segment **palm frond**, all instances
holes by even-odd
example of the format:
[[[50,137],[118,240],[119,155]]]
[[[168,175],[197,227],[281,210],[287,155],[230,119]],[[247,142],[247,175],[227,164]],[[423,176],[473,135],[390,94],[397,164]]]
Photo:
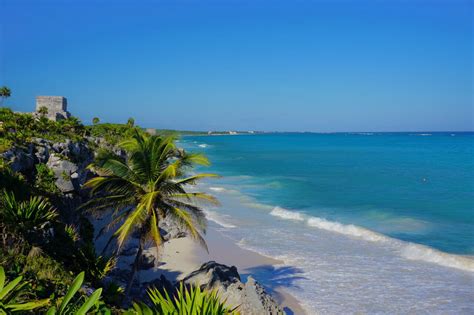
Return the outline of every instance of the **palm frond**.
[[[184,185],[189,185],[187,184],[194,185],[198,181],[201,179],[206,178],[215,178],[220,176],[216,174],[206,173],[201,173],[203,174],[199,174],[195,175],[182,179],[176,181],[175,183],[177,184]]]
[[[208,252],[208,248],[206,243],[204,239],[197,229],[196,226],[196,222],[190,214],[186,211],[182,209],[175,207],[169,207],[171,211],[167,214],[170,215],[186,229],[190,233],[191,237],[198,241],[203,248]]]
[[[117,238],[117,243],[119,250],[134,230],[140,227],[143,223],[146,216],[146,210],[142,207],[138,207],[132,211],[125,220],[118,230],[114,234]]]
[[[208,202],[214,205],[220,205],[220,203],[217,198],[213,196],[206,193],[198,192],[194,193],[178,193],[170,194],[166,197],[176,199],[185,199],[189,201],[194,202],[203,201]]]

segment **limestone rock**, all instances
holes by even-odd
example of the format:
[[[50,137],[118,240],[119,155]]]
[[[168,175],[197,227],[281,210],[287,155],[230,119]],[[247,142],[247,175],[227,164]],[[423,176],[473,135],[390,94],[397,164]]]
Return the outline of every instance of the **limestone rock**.
[[[262,286],[255,281],[252,277],[248,277],[247,283],[242,283],[239,275],[235,266],[230,267],[211,261],[202,265],[201,268],[193,272],[182,280],[186,283],[197,285],[207,289],[217,289],[221,297],[230,306],[238,308],[242,315],[260,315],[265,314],[269,315],[284,314],[284,312],[272,297],[265,290]]]
[[[65,160],[53,153],[48,160],[47,165],[54,173],[56,180],[55,184],[59,188],[62,193],[68,193],[74,191],[76,187],[77,183],[76,184],[77,175],[75,180],[72,176],[78,171],[78,166],[71,161]]]
[[[31,145],[26,149],[17,147],[11,149],[4,153],[3,154],[3,158],[9,162],[11,167],[13,171],[19,172],[26,173],[33,171],[35,163],[35,159],[32,153],[33,149]]]
[[[156,257],[156,253],[153,253],[151,249],[147,249],[149,250],[144,250],[141,258],[141,262],[139,268],[141,270],[147,270],[153,268],[155,265]]]
[[[160,232],[164,241],[169,241],[167,240],[184,237],[187,235],[187,231],[176,222],[169,217],[167,217],[162,220],[161,220],[159,224]]]

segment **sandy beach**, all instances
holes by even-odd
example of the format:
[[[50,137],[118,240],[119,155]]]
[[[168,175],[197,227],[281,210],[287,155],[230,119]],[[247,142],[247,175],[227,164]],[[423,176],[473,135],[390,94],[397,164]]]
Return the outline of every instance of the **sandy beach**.
[[[267,283],[259,278],[262,270],[268,273],[277,272],[282,267],[283,262],[240,247],[218,230],[211,222],[205,237],[209,249],[209,253],[190,238],[186,237],[171,240],[165,243],[161,252],[160,261],[160,265],[154,268],[144,271],[140,271],[139,278],[141,282],[149,282],[154,279],[159,278],[162,274],[170,280],[180,280],[193,271],[199,268],[203,263],[214,260],[219,263],[237,267],[243,282],[246,281],[247,276],[252,275],[257,281],[261,282],[283,308],[287,314],[307,314],[296,298],[286,292],[283,286],[278,284],[269,288]],[[156,250],[152,248],[149,250]]]

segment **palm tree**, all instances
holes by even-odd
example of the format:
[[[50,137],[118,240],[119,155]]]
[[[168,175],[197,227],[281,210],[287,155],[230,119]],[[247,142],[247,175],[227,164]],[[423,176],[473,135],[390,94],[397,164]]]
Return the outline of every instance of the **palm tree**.
[[[44,117],[48,115],[48,108],[46,106],[42,106],[38,109],[38,113],[39,113],[41,117]]]
[[[91,189],[91,195],[95,197],[84,206],[94,210],[112,209],[112,219],[107,229],[120,224],[110,240],[117,239],[117,253],[132,234],[139,235],[139,246],[134,262],[131,276],[126,289],[126,295],[128,296],[141,260],[143,250],[147,242],[152,241],[158,250],[163,242],[158,223],[167,216],[188,230],[189,234],[208,250],[201,233],[205,231],[206,222],[204,213],[199,206],[199,201],[217,203],[216,199],[208,194],[197,192],[190,193],[185,190],[185,186],[194,184],[199,180],[206,177],[215,177],[215,174],[199,174],[185,177],[186,170],[194,165],[209,165],[208,159],[200,154],[190,154],[178,149],[175,145],[173,137],[148,136],[135,130],[134,136],[130,139],[121,143],[121,147],[127,151],[129,157],[125,160],[112,153],[108,153],[98,157],[92,166],[100,175],[88,181],[84,186]]]
[[[94,125],[99,124],[100,120],[98,117],[94,117],[92,120],[92,122]]]
[[[4,87],[0,87],[0,96],[1,102],[0,100],[0,105],[3,105],[3,100],[11,96],[11,90],[6,86],[2,86]]]

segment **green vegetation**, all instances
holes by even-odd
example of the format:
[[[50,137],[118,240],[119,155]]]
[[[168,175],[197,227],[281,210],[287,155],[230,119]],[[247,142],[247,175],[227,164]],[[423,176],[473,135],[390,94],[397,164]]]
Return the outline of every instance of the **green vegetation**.
[[[47,315],[66,315],[68,314],[83,315],[87,314],[90,309],[94,307],[99,308],[100,306],[99,300],[102,293],[102,288],[95,290],[90,296],[86,298],[82,296],[77,299],[73,299],[75,295],[79,290],[84,281],[84,272],[81,272],[74,280],[72,284],[66,294],[62,299],[58,300],[56,304],[60,305],[53,306],[48,310]]]
[[[19,276],[12,281],[7,283],[4,268],[0,266],[0,314],[2,315],[20,313],[43,307],[49,303],[49,299],[46,299],[34,301],[22,302],[21,296],[27,290],[25,290],[28,285],[27,282],[22,281],[23,277]]]
[[[41,191],[48,192],[51,194],[59,193],[59,190],[55,184],[56,178],[55,180],[54,172],[50,169],[48,168],[46,164],[42,163],[39,163],[35,165],[36,171],[36,176],[34,185],[36,189],[40,190]]]
[[[152,307],[140,302],[132,304],[135,314],[158,314],[181,315],[196,315],[201,314],[224,315],[235,315],[239,314],[235,309],[231,309],[226,306],[224,302],[220,299],[216,290],[210,291],[202,291],[199,286],[186,288],[181,282],[179,289],[172,298],[165,289],[163,295],[157,288],[152,288],[147,291],[152,304]],[[131,310],[129,314],[133,314]]]
[[[33,233],[33,234],[39,229],[56,218],[57,212],[47,200],[40,196],[29,197],[29,200],[22,201],[18,201],[13,193],[4,190],[1,198],[2,210],[0,214],[0,218],[4,224],[10,227],[12,232],[19,234],[26,239]]]
[[[116,145],[125,139],[132,137],[136,132],[143,134],[144,132],[139,128],[129,124],[121,124],[103,123],[101,124],[95,124],[91,126],[86,127],[89,135],[96,137],[100,137],[104,139],[108,144],[112,145]]]
[[[113,209],[113,216],[108,228],[112,228],[119,223],[121,224],[112,237],[116,238],[119,250],[132,233],[136,232],[139,236],[139,245],[126,293],[129,292],[139,265],[145,243],[151,240],[158,248],[162,245],[162,240],[158,225],[165,216],[170,217],[187,229],[192,236],[205,246],[205,242],[199,231],[205,228],[205,217],[203,211],[195,205],[197,201],[217,202],[213,197],[204,193],[186,193],[185,186],[195,183],[202,178],[216,176],[212,174],[200,174],[189,177],[184,177],[186,169],[196,164],[205,165],[209,164],[208,160],[201,154],[188,154],[176,148],[173,137],[146,136],[137,132],[131,139],[124,141],[119,145],[129,153],[129,157],[126,161],[111,152],[98,157],[92,167],[100,174],[107,174],[102,176],[98,176],[88,181],[84,186],[91,189],[92,199],[85,206],[96,211],[107,209]]]
[[[14,171],[9,163],[0,156],[0,315],[16,313],[47,314],[140,314],[141,307],[146,314],[148,308],[155,314],[234,314],[220,300],[215,292],[202,291],[198,288],[182,288],[173,295],[187,305],[185,309],[171,301],[167,293],[160,298],[159,291],[153,288],[149,292],[149,307],[142,301],[136,301],[135,307],[127,311],[123,307],[124,297],[129,291],[139,265],[145,241],[151,241],[159,246],[163,242],[157,225],[166,215],[188,230],[190,234],[205,247],[201,234],[205,227],[204,213],[197,205],[199,201],[217,203],[213,197],[202,193],[187,193],[185,189],[202,178],[216,176],[212,174],[202,174],[186,177],[186,172],[195,165],[209,165],[208,159],[198,154],[189,154],[177,148],[172,136],[150,136],[137,126],[133,118],[128,119],[126,124],[101,123],[96,117],[91,126],[85,126],[75,117],[55,122],[47,118],[47,108],[43,108],[36,114],[14,112],[7,108],[0,108],[0,154],[10,150],[9,155],[21,151],[27,154],[31,144],[42,139],[56,143],[69,141],[80,142],[96,152],[95,159],[89,168],[98,175],[89,180],[85,188],[91,193],[90,199],[80,207],[68,205],[68,200],[56,186],[57,176],[46,164],[35,161],[28,172],[21,173]],[[109,227],[118,226],[111,238],[117,242],[115,253],[120,249],[133,232],[140,235],[140,246],[132,268],[127,290],[112,282],[103,280],[116,265],[116,256],[97,255],[94,244],[94,229],[83,210],[103,211],[112,209],[113,217]],[[113,154],[112,150],[126,153],[127,159]],[[59,175],[63,180],[70,180],[70,175],[64,172]],[[55,156],[64,160],[69,157],[56,151]],[[176,308],[172,311],[170,301]]]
[[[43,114],[36,118],[30,113],[16,113],[8,108],[0,108],[0,139],[2,139],[1,145],[5,146],[6,143],[17,146],[22,146],[32,141],[33,138],[41,138],[54,141],[64,141],[67,139],[74,141],[81,141],[86,133],[86,129],[78,119],[72,116],[68,119],[56,121],[49,120]],[[3,148],[2,151],[4,151],[9,148]]]
[[[0,88],[0,105],[2,105],[5,99],[11,96],[11,91],[8,87],[4,86],[3,86],[1,87]]]
[[[40,116],[41,117],[45,117],[48,113],[48,108],[44,106],[43,106],[38,109],[38,113]]]

